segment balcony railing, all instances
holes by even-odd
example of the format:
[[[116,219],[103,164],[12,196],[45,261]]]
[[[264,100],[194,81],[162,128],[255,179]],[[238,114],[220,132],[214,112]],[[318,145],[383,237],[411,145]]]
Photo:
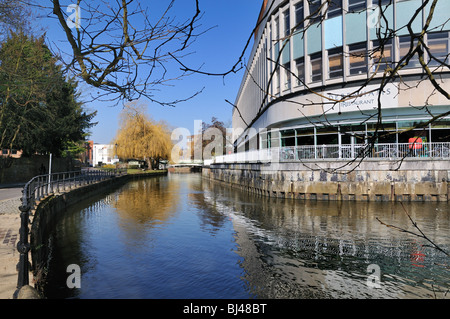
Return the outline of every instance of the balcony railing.
[[[391,160],[410,158],[450,159],[450,142],[444,142],[440,143],[389,143],[369,145],[365,144],[320,145],[308,145],[283,147],[250,151],[219,156],[215,157],[212,163],[240,163],[245,162],[249,163],[262,162],[284,162],[327,159],[339,159],[346,160],[366,158],[384,160],[388,159]]]

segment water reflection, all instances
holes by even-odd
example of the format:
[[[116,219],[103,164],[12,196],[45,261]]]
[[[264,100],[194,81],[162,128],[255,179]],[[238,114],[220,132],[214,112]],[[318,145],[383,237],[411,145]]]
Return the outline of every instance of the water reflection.
[[[432,297],[438,292],[443,296],[449,288],[449,278],[448,257],[434,249],[427,247],[428,242],[388,228],[377,222],[376,217],[389,224],[398,225],[407,230],[417,232],[398,203],[310,202],[260,197],[229,189],[215,182],[204,182],[205,201],[218,212],[232,218],[240,254],[243,258],[242,266],[245,270],[245,278],[253,295],[263,298],[409,298]],[[449,251],[450,216],[447,204],[416,203],[407,205],[410,215],[422,228],[432,240]],[[374,264],[381,268],[381,289],[368,287],[368,266]]]
[[[177,210],[179,199],[179,183],[172,183],[167,179],[150,178],[135,181],[126,185],[124,189],[115,196],[112,202],[113,207],[117,209],[118,213],[122,220],[127,220],[131,219],[134,223],[147,225],[152,224],[158,225],[167,222]]]
[[[449,288],[448,258],[440,252],[425,246],[426,242],[383,226],[375,218],[415,231],[400,205],[387,203],[323,202],[299,201],[259,197],[235,190],[226,185],[204,180],[199,174],[174,175],[132,182],[112,193],[81,204],[58,225],[55,235],[54,255],[50,266],[54,275],[50,278],[47,293],[50,298],[70,297],[87,298],[428,298],[441,297]],[[446,250],[450,250],[450,213],[447,205],[436,203],[418,203],[406,205],[409,213],[427,235]],[[82,266],[82,288],[76,291],[65,288],[66,273],[64,267],[72,262]],[[377,265],[381,271],[380,289],[368,287],[368,265]]]

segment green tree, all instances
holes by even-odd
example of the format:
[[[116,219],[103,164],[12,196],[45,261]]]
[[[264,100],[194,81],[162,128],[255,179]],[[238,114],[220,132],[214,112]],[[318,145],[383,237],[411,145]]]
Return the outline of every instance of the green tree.
[[[37,152],[42,153],[52,152],[56,157],[61,155],[68,142],[76,142],[83,139],[87,129],[94,125],[91,121],[96,114],[84,111],[77,92],[77,83],[72,79],[67,77],[56,63],[56,59],[45,44],[43,36],[38,38],[26,35],[21,31],[17,33],[12,32],[6,41],[0,47],[0,144],[2,148],[21,149],[26,157]]]
[[[230,135],[227,133],[227,129],[224,123],[215,117],[212,117],[210,123],[202,122],[202,132],[201,130],[202,140],[201,147],[202,149],[203,159],[209,159],[215,156],[223,155],[228,153],[228,151],[232,150],[232,144],[230,139]],[[197,148],[201,145],[196,145]]]

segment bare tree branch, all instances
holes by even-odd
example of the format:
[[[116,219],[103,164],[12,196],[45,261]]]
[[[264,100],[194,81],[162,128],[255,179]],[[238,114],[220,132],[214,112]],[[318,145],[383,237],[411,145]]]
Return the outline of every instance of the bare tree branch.
[[[387,227],[397,230],[401,232],[407,233],[426,240],[427,241],[432,245],[428,247],[430,247],[434,248],[443,253],[447,256],[450,256],[450,254],[444,250],[435,243],[428,237],[424,234],[422,230],[418,227],[417,223],[413,220],[407,211],[402,202],[400,202],[403,209],[405,213],[408,217],[413,226],[417,229],[419,233],[416,233],[397,226],[387,224],[383,222],[377,217],[376,218],[381,224]]]

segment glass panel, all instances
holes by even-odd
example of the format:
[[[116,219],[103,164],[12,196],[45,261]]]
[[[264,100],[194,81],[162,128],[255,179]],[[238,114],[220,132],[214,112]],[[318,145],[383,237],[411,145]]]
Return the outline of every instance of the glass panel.
[[[327,126],[325,127],[317,128],[316,133],[318,134],[316,135],[325,134],[337,134],[339,129],[335,126]]]
[[[329,70],[329,78],[333,78],[340,77],[343,75],[343,61],[342,48],[336,48],[338,49],[330,50],[329,53],[329,64],[328,62]]]
[[[311,80],[312,82],[321,81],[322,79],[322,57],[321,53],[310,56],[312,57],[311,58]]]
[[[314,130],[311,128],[303,128],[301,129],[296,129],[297,136],[307,136],[314,135]]]
[[[414,127],[420,124],[422,122],[420,121],[399,121],[398,124],[398,128],[399,130],[404,129],[408,129],[412,127]]]
[[[296,59],[304,56],[304,48],[303,41],[304,41],[302,32],[297,32],[292,36],[293,48],[293,58]]]
[[[440,61],[448,63],[449,45],[448,32],[442,32],[440,33],[432,33],[428,34],[428,48],[431,55],[435,58],[430,57],[428,65],[431,66],[440,66],[441,62]]]
[[[411,46],[411,37],[409,36],[401,36],[403,37],[399,37],[399,58],[400,60],[405,56],[408,54],[411,49],[414,50],[415,46],[417,46],[417,41],[416,39],[412,49]],[[415,55],[410,59],[409,63],[404,67],[407,68],[413,68],[420,67],[420,65],[417,54],[413,54]]]
[[[397,2],[396,13],[396,35],[408,35],[409,33],[407,26],[414,15],[416,11],[422,4],[422,0],[409,0],[407,1]],[[419,33],[422,29],[422,14],[418,14],[414,20],[411,25],[411,27],[414,33]]]
[[[296,30],[302,30],[304,27],[304,14],[303,5],[303,1],[302,1],[296,5],[295,8],[295,13],[296,21],[295,19],[296,27],[295,25]]]
[[[431,142],[450,142],[450,127],[448,126],[447,125],[447,129],[432,129],[431,132]]]
[[[281,64],[283,64],[283,65],[289,62],[290,62],[290,41],[288,40],[285,41],[284,40],[281,48],[282,49]]]
[[[367,12],[368,18],[368,22],[370,38],[372,40],[380,40],[379,36],[384,39],[386,34],[390,34],[390,30],[394,27],[394,6],[392,5],[378,7],[376,4],[374,9],[373,8]]]
[[[350,75],[354,75],[363,74],[367,72],[367,56],[366,43],[364,42],[365,43],[361,43],[349,46],[349,63]]]
[[[449,30],[450,28],[449,14],[450,10],[450,1],[446,0],[442,1],[437,1],[436,6],[433,13],[433,17],[427,30]],[[425,17],[428,17],[433,1],[429,1],[425,8]]]
[[[394,4],[393,3],[393,0],[373,0],[373,4],[376,5],[380,5],[381,3],[381,6],[390,5]]]
[[[337,16],[342,15],[342,0],[331,0],[333,1],[329,2],[327,10],[327,17],[330,18]]]
[[[450,120],[439,120],[437,121],[436,121],[431,124],[432,128],[445,128],[450,129]]]
[[[274,29],[275,35],[275,39],[273,40],[278,41],[279,39],[280,34],[279,31],[279,21],[278,17],[277,17],[274,22],[275,24]]]
[[[304,80],[304,58],[300,58],[295,61],[296,62],[297,80],[297,85],[301,85]]]
[[[358,12],[366,9],[366,0],[348,0],[348,11],[351,12]]]
[[[310,24],[317,23],[315,22],[319,22],[322,20],[321,5],[321,0],[308,0],[309,4],[309,14]]]
[[[282,144],[282,146],[295,146],[295,137],[285,137],[287,138],[282,138],[281,142]]]
[[[383,52],[382,52],[380,43],[377,41],[373,41],[373,54],[372,52],[373,64],[372,71],[374,72],[378,70],[379,72],[383,72],[387,67],[392,65],[392,39],[390,39],[385,42],[383,46]]]
[[[324,21],[324,45],[326,50],[328,50],[343,46],[343,20],[342,16],[338,16]]]
[[[338,135],[336,134],[326,134],[324,135],[317,135],[317,145],[338,144]]]
[[[286,37],[290,35],[290,16],[289,9],[287,9],[284,13],[284,36]]]
[[[313,54],[322,50],[322,23],[319,24],[310,26],[307,31],[307,45],[308,43],[307,50],[308,54]]]
[[[284,137],[288,137],[295,136],[295,130],[293,129],[289,129],[291,130],[287,130],[281,131],[281,136]]]
[[[366,27],[361,27],[367,24],[366,18],[366,14],[354,13],[349,13],[345,15],[345,34],[346,44],[350,44],[357,43],[364,41],[366,41],[367,37],[367,31]]]
[[[379,133],[381,131],[396,131],[396,123],[382,123],[384,124],[379,125],[378,129]],[[368,123],[367,126],[367,131],[375,131],[377,127],[377,124],[375,123]]]
[[[279,93],[280,89],[280,69],[279,67],[275,70],[273,78],[275,89],[275,94]]]
[[[290,64],[288,61],[283,67],[284,72],[284,76],[285,84],[284,89],[290,89],[291,87],[291,77]]]
[[[314,145],[314,136],[309,135],[305,135],[303,136],[297,137],[297,145]]]

